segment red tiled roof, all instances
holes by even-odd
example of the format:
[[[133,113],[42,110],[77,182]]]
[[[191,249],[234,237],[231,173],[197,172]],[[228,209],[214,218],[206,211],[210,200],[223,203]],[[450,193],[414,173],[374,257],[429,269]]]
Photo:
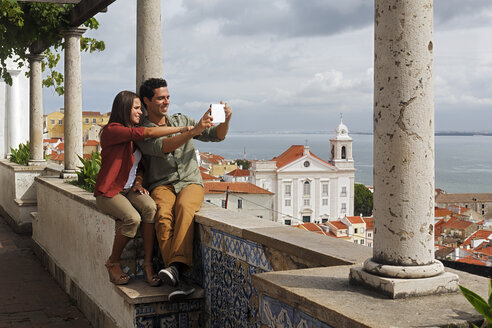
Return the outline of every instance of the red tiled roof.
[[[435,207],[435,216],[436,218],[441,217],[451,216],[453,212],[451,210],[444,208]]]
[[[101,113],[100,112],[92,111],[83,111],[82,114],[82,116],[101,116]]]
[[[63,142],[59,144],[56,148],[57,149],[60,151],[64,151],[64,143]]]
[[[364,217],[363,220],[365,221],[366,225],[366,230],[371,229],[375,228],[374,227],[374,221],[373,217]]]
[[[272,161],[276,161],[276,165],[278,169],[304,156],[303,154],[304,152],[304,146],[300,145],[293,145],[283,153],[282,154],[278,156],[273,158]],[[315,155],[311,152],[310,151],[310,155],[319,160],[331,166],[333,166],[331,164],[323,160]]]
[[[489,242],[485,242],[481,244],[478,247],[474,248],[474,251],[481,254],[481,255],[488,256],[492,256],[492,244]]]
[[[83,145],[86,146],[95,146],[99,145],[99,142],[95,140],[89,140]]]
[[[455,219],[455,220],[450,219],[449,221],[443,224],[442,223],[442,228],[456,229],[459,230],[465,229],[471,225],[475,224],[474,223],[469,221]]]
[[[476,231],[463,241],[463,246],[470,245],[472,240],[475,239],[485,239],[492,238],[492,231],[482,230],[478,230]]]
[[[200,172],[203,180],[205,181],[208,180],[218,180],[220,179],[216,177],[204,172]]]
[[[205,168],[201,166],[200,165],[199,170],[202,172],[206,172],[209,171]]]
[[[355,224],[359,224],[364,223],[364,220],[359,216],[346,216],[346,217],[350,223]]]
[[[199,152],[199,154],[203,161],[204,160],[210,162],[214,164],[218,164],[225,159],[224,158],[224,157],[217,155],[209,153],[205,153]]]
[[[43,143],[55,143],[59,141],[59,139],[53,138],[49,139],[43,139]]]
[[[209,182],[205,181],[204,183],[205,189],[205,193],[208,194],[218,193],[222,193],[226,192],[228,186],[229,188],[229,192],[234,193],[257,194],[265,194],[274,195],[270,191],[266,190],[255,185],[247,182]]]
[[[478,265],[485,266],[485,262],[474,258],[470,256],[467,256],[467,257],[456,260],[456,262],[460,262],[465,263]]]
[[[241,177],[250,176],[250,172],[249,170],[241,169],[236,169],[226,174],[235,177]]]
[[[329,221],[329,223],[333,225],[336,229],[346,229],[348,228],[343,222],[339,221]]]

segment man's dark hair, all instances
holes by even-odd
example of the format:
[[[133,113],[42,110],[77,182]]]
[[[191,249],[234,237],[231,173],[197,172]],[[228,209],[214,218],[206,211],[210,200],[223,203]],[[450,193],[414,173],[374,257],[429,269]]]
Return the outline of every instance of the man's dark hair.
[[[146,80],[142,83],[142,84],[139,89],[139,95],[142,105],[145,106],[144,97],[149,98],[147,99],[151,100],[155,93],[154,92],[155,89],[163,87],[167,87],[167,83],[165,79],[159,78],[151,78]]]

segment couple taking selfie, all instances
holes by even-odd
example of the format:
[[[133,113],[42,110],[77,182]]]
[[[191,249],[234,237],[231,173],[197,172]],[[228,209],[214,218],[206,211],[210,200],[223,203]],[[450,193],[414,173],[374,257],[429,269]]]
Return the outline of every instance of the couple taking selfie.
[[[144,256],[143,271],[147,283],[153,287],[164,283],[177,288],[169,296],[169,301],[177,301],[193,293],[194,289],[180,283],[180,275],[192,267],[194,228],[193,220],[195,212],[199,210],[204,199],[204,188],[196,157],[193,139],[204,141],[220,141],[225,139],[232,112],[227,103],[223,107],[224,122],[214,125],[211,110],[207,110],[198,122],[183,114],[167,115],[170,99],[166,80],[158,78],[147,79],[140,87],[138,95],[129,91],[123,91],[117,94],[113,103],[109,122],[101,131],[100,139],[102,150],[101,155],[102,161],[95,187],[96,204],[100,210],[116,218],[116,230],[111,254],[105,265],[111,282],[118,285],[127,284],[131,278],[123,272],[119,262],[122,251],[129,240],[134,237],[140,224],[144,243]],[[164,265],[157,275],[154,270],[152,259],[155,235],[158,242]],[[147,116],[142,118],[142,105],[146,108]]]

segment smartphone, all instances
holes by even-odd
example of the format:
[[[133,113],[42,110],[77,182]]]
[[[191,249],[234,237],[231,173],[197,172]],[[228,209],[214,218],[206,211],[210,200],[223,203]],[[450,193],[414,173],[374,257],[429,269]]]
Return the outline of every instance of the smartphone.
[[[210,105],[211,111],[211,115],[213,118],[213,119],[212,123],[217,124],[224,123],[225,121],[225,104],[212,104]]]

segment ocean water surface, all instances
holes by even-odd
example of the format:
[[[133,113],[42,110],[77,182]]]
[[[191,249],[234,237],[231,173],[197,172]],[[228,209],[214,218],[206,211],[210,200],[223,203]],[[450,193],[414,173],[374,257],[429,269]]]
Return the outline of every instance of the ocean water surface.
[[[492,136],[436,136],[435,140],[436,162],[435,168],[436,188],[440,188],[449,193],[458,193],[485,192],[492,193]],[[207,143],[196,141],[196,147],[202,152],[210,152],[224,157],[228,159],[242,159],[245,153],[248,160],[258,159],[269,160],[281,154],[292,145],[308,145],[313,153],[324,160],[329,160],[330,144],[329,139],[334,135],[326,134],[265,134],[243,133],[230,133],[224,141],[219,143]],[[356,182],[368,185],[373,185],[373,135],[350,134],[353,139],[353,154],[356,171],[355,178]]]

